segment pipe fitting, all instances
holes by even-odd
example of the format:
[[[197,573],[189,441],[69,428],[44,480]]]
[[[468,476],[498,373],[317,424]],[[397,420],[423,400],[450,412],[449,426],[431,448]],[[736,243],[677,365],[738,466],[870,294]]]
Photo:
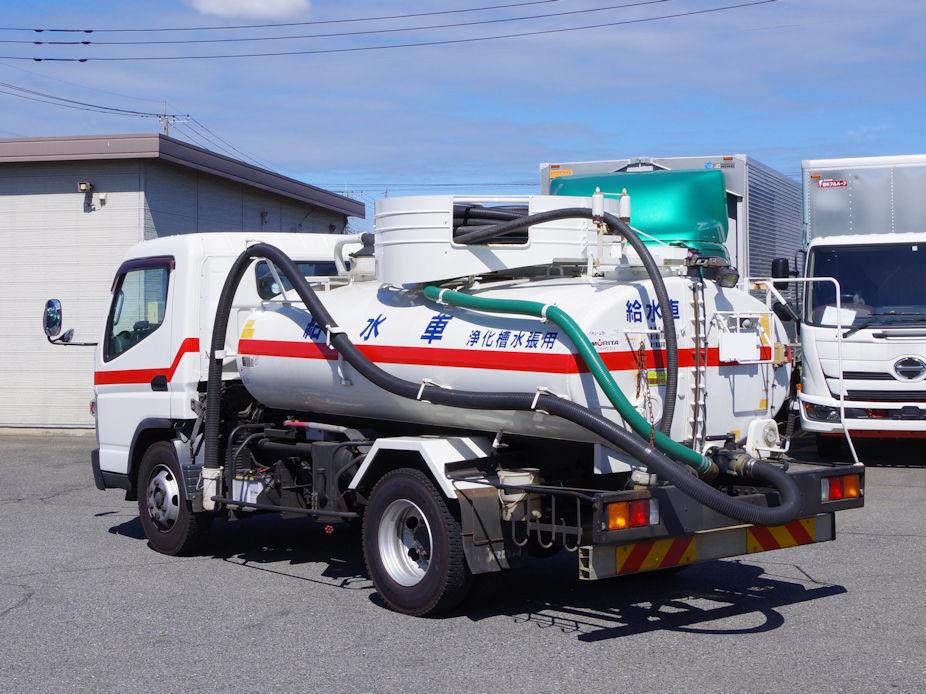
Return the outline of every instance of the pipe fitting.
[[[754,477],[754,469],[757,459],[750,455],[745,450],[739,449],[734,450],[726,449],[718,449],[715,455],[715,460],[716,466],[720,471],[740,477],[749,478]]]

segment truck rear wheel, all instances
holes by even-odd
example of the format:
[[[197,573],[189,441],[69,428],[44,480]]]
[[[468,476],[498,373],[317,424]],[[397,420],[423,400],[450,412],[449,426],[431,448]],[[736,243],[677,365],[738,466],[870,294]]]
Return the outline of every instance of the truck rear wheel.
[[[184,497],[180,466],[172,444],[164,441],[151,445],[145,453],[139,466],[138,481],[138,507],[140,520],[151,547],[159,552],[170,555],[188,553],[200,545],[211,526],[213,513],[193,513]]]
[[[450,512],[444,499],[425,474],[415,469],[399,469],[386,474],[373,488],[363,521],[363,546],[366,565],[377,591],[393,610],[412,615],[422,616],[452,609],[466,597],[471,585],[472,577],[465,560],[459,523]]]

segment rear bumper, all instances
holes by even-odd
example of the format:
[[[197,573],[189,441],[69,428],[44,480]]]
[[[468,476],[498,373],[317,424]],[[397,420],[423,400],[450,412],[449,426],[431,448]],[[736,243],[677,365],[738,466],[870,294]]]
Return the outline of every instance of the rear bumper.
[[[579,577],[586,581],[676,567],[701,562],[833,540],[835,536],[834,514],[827,513],[793,521],[784,526],[768,527],[747,525],[701,531],[679,537],[650,540],[613,546],[583,546],[579,548]]]
[[[579,552],[579,577],[586,580],[664,569],[694,563],[832,540],[835,536],[835,512],[863,507],[865,467],[861,464],[808,464],[790,460],[787,474],[796,486],[800,501],[795,520],[779,526],[759,526],[737,520],[696,501],[670,483],[644,489],[598,491],[539,485],[518,486],[498,485],[488,480],[485,487],[459,490],[464,547],[472,573],[485,573],[509,568],[522,560],[529,541],[542,548],[565,547]],[[780,493],[770,489],[763,490],[728,479],[721,482],[739,502],[765,508],[781,505]],[[523,498],[500,507],[499,489],[524,491]],[[644,502],[644,509],[633,518],[643,522],[630,522],[630,506]],[[474,479],[474,475],[459,474],[461,479]]]
[[[673,486],[655,487],[648,493],[659,502],[661,519],[657,525],[613,531],[607,530],[607,506],[613,500],[604,495],[593,519],[592,543],[579,546],[579,577],[589,580],[670,568],[695,563],[833,540],[835,536],[835,512],[864,506],[864,467],[861,463],[818,466],[793,462],[787,473],[797,486],[801,499],[799,518],[784,525],[769,527],[741,523],[692,501]],[[858,496],[824,501],[823,488],[829,489],[831,478],[843,478],[848,475],[858,476]],[[779,502],[777,493],[742,494],[737,498],[743,502],[775,507]]]

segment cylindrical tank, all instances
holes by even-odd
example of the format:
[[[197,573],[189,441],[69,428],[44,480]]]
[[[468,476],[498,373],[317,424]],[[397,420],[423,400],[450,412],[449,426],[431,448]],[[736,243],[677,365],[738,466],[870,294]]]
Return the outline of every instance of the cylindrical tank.
[[[324,293],[321,298],[339,326],[369,359],[395,375],[413,382],[429,382],[448,388],[493,392],[533,392],[543,388],[620,420],[563,331],[555,324],[532,318],[476,312],[429,302],[418,289],[399,288],[370,281],[351,284]],[[323,413],[578,440],[595,440],[580,427],[541,412],[506,412],[458,409],[397,397],[367,382],[326,345],[326,331],[301,306],[270,301],[247,318],[238,343],[238,366],[244,385],[261,404],[286,411]],[[677,440],[690,439],[696,409],[708,435],[732,433],[742,439],[750,420],[777,410],[787,393],[791,368],[771,364],[774,341],[783,340],[784,328],[762,303],[743,292],[678,276],[666,278],[679,346],[679,387],[671,436]],[[579,324],[628,398],[645,418],[657,424],[664,408],[665,359],[661,314],[650,281],[640,275],[620,280],[578,277],[499,281],[465,290],[486,298],[523,299],[559,306]],[[698,388],[709,398],[698,401]]]

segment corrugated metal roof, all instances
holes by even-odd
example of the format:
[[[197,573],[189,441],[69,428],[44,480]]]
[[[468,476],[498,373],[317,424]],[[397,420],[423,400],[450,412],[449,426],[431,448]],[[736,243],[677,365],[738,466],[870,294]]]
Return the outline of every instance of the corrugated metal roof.
[[[237,182],[309,204],[315,205],[347,215],[361,217],[365,215],[365,204],[349,198],[193,145],[158,133],[140,134],[101,135],[0,139],[0,163],[113,159],[131,159],[154,158]]]

